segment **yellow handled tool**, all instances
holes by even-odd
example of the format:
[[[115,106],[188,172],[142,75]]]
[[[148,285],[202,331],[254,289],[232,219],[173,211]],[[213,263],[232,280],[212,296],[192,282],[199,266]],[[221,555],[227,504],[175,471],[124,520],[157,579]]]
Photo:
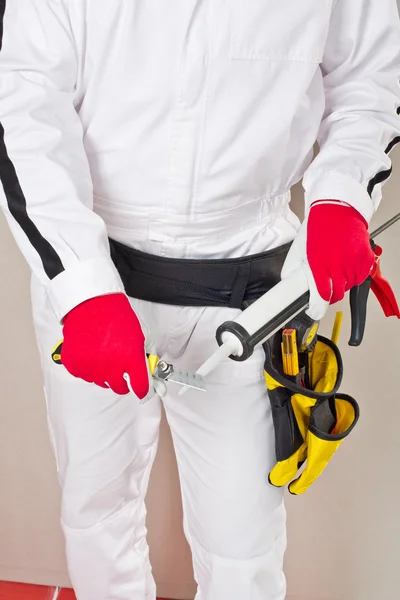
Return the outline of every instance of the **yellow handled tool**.
[[[157,355],[151,354],[147,354],[150,373],[154,379],[165,382],[172,382],[187,387],[196,389],[202,391],[206,391],[204,380],[204,378],[200,375],[176,368],[171,364],[161,359]],[[59,365],[62,365],[62,357],[61,359],[63,340],[61,340],[55,347],[52,352],[52,358],[53,362]]]
[[[63,340],[56,345],[51,354],[53,362],[59,365],[61,365],[62,364],[61,355]]]

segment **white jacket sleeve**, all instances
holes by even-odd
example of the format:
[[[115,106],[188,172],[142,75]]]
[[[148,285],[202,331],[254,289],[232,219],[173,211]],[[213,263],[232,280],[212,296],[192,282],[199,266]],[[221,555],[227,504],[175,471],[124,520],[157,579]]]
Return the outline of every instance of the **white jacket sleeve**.
[[[3,0],[0,4],[0,144],[0,202],[16,240],[34,273],[47,288],[54,310],[60,320],[72,308],[87,299],[102,294],[123,291],[122,283],[111,260],[105,223],[93,212],[92,183],[87,159],[83,145],[83,132],[74,105],[77,76],[77,58],[67,10],[62,0]]]
[[[306,194],[306,211],[316,199],[338,199],[347,202],[359,211],[368,222],[380,203],[382,183],[391,175],[390,151],[400,140],[400,86],[400,25],[396,0],[337,0],[332,15],[329,34],[322,64],[323,79],[326,98],[326,108],[318,138],[320,152],[306,172],[303,182]]]

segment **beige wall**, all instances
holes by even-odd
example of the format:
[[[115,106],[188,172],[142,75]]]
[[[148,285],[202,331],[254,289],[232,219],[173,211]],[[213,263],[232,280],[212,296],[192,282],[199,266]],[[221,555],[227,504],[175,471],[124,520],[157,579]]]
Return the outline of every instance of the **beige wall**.
[[[358,399],[362,409],[362,418],[357,429],[340,450],[326,474],[304,497],[288,499],[290,540],[287,561],[290,600],[393,600],[399,596],[398,541],[400,537],[400,521],[397,508],[400,496],[399,460],[400,456],[400,402],[397,377],[400,370],[400,323],[384,319],[375,300],[371,298],[365,343],[358,349],[351,349],[345,344],[348,328],[348,310],[345,304],[346,319],[342,341],[346,372],[343,389]],[[67,584],[67,578],[60,530],[58,524],[59,494],[47,433],[39,367],[30,318],[28,295],[28,271],[14,244],[2,218],[0,219],[0,382],[0,578],[51,584]],[[154,568],[161,595],[192,599],[194,590],[188,550],[181,531],[181,512],[176,471],[168,430],[162,429],[160,451],[153,474],[149,496],[149,532]],[[385,248],[384,270],[400,298],[399,242],[400,228],[399,224],[379,239]],[[399,169],[385,188],[385,200],[375,222],[380,223],[400,209],[399,197],[400,173]],[[333,310],[324,325],[327,332],[331,328]],[[296,194],[297,207],[301,199],[297,189]],[[400,164],[400,152],[394,160]]]

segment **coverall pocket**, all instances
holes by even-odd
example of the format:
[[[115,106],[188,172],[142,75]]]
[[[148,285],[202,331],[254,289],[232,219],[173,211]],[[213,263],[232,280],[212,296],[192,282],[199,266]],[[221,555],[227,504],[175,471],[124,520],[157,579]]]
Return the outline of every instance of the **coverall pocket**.
[[[333,0],[231,0],[231,27],[230,58],[241,60],[251,59],[256,60],[300,62],[317,64],[321,62],[327,37]]]

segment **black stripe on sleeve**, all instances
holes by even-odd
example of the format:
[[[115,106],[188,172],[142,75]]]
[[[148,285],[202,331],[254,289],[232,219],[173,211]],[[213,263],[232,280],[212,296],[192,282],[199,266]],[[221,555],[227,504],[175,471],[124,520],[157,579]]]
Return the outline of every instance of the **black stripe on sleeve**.
[[[379,172],[375,177],[370,180],[367,190],[369,195],[371,196],[373,192],[376,185],[380,184],[386,181],[390,177],[392,172],[392,168]],[[400,136],[397,136],[390,142],[385,151],[386,154],[389,154],[396,145],[400,143]],[[397,114],[400,115],[400,106],[397,110]]]
[[[64,271],[64,267],[60,258],[55,250],[47,240],[42,235],[34,223],[30,218],[27,211],[27,204],[26,199],[20,185],[16,171],[12,162],[8,155],[5,140],[5,132],[2,124],[0,122],[0,180],[2,184],[7,202],[8,208],[11,214],[20,226],[39,255],[42,262],[45,273],[50,279],[54,279],[59,274]],[[6,8],[6,0],[0,0],[0,51],[2,48],[4,20]]]
[[[392,168],[389,169],[384,171],[379,172],[374,178],[370,180],[367,190],[369,195],[372,196],[372,194],[376,185],[383,183],[391,176],[392,172]]]

